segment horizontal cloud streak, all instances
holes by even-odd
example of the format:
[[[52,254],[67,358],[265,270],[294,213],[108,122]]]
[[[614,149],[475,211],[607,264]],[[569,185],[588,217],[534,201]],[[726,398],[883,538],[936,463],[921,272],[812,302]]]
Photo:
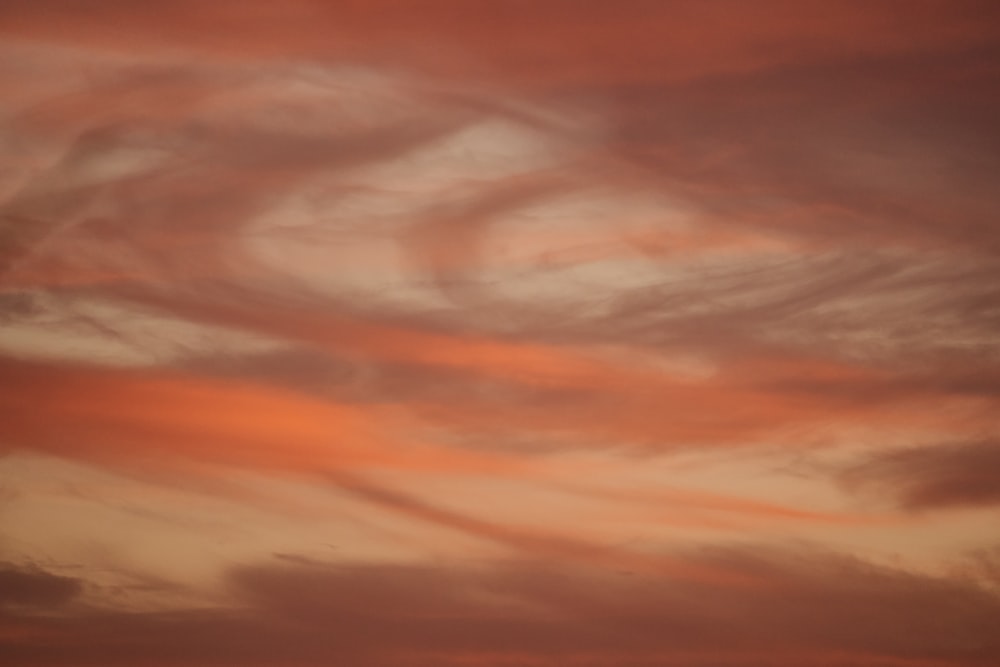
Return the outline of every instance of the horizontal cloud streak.
[[[267,386],[192,378],[175,374],[31,362],[2,359],[0,367],[10,382],[0,394],[0,413],[6,426],[6,445],[114,465],[137,466],[163,466],[212,465],[271,471],[306,472],[361,466],[448,469],[452,460],[460,469],[471,463],[470,470],[504,469],[502,459],[452,451],[417,442],[397,440],[387,419],[392,411],[374,407],[335,404]]]

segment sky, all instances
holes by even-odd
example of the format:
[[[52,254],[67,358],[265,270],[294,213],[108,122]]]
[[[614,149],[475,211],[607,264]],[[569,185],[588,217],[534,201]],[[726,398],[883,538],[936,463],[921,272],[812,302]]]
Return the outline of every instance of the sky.
[[[1000,665],[1000,65],[1000,5],[989,0],[156,0],[7,0],[0,5],[0,664],[22,667],[981,667]]]

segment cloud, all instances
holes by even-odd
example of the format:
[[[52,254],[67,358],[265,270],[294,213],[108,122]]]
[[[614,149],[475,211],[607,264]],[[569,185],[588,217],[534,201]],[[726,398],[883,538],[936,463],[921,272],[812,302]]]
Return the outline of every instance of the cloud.
[[[340,472],[325,474],[325,479],[338,488],[377,506],[416,519],[456,530],[498,544],[526,557],[563,560],[572,563],[594,564],[607,567],[622,568],[654,573],[667,577],[674,577],[726,584],[752,585],[757,582],[732,577],[732,573],[722,568],[700,567],[698,563],[661,555],[650,555],[558,534],[554,531],[541,531],[507,525],[450,509],[374,483],[357,475]]]
[[[403,666],[485,664],[510,665],[702,665],[714,667],[857,664],[884,666],[989,665],[1000,655],[992,628],[1000,619],[1000,599],[972,584],[897,571],[834,554],[807,550],[712,549],[689,558],[763,579],[762,587],[708,587],[696,582],[679,583],[641,574],[627,576],[603,570],[523,561],[472,564],[412,565],[266,563],[233,568],[227,581],[244,605],[240,611],[114,614],[94,613],[60,621],[30,621],[35,629],[59,627],[62,634],[47,643],[28,636],[7,643],[4,656],[25,665],[126,665],[140,657],[156,667],[186,664],[308,665],[347,659],[357,665]]]
[[[864,394],[889,404],[909,404],[913,379],[938,378],[990,346],[997,269],[987,224],[996,205],[988,188],[996,161],[967,138],[997,101],[985,94],[979,42],[990,30],[975,20],[978,4],[948,15],[944,4],[928,3],[909,26],[911,41],[894,45],[873,37],[890,17],[888,9],[844,3],[824,10],[828,24],[790,4],[786,22],[758,22],[707,49],[724,61],[771,43],[765,63],[712,76],[639,84],[620,79],[553,95],[447,82],[447,77],[391,69],[168,58],[136,65],[127,55],[102,55],[106,68],[92,85],[81,74],[71,95],[49,94],[11,121],[40,145],[64,143],[7,202],[6,291],[63,317],[133,343],[120,316],[72,317],[95,302],[199,325],[246,332],[280,344],[323,348],[329,355],[361,357],[369,369],[418,368],[430,380],[451,371],[534,386],[552,383],[608,396],[563,410],[558,401],[538,401],[541,414],[524,414],[524,421],[538,431],[570,429],[579,412],[594,418],[576,428],[597,438],[651,443],[755,441],[770,437],[768,425],[798,420],[841,420],[842,397]],[[620,241],[594,257],[620,263],[616,272],[649,275],[644,285],[621,287],[581,259],[578,275],[548,264],[538,251],[513,270],[502,259],[522,217],[544,224],[566,197],[610,196],[618,208],[655,190],[650,237],[680,250],[658,254],[629,243],[614,219],[580,221],[532,242],[557,253],[588,237]],[[481,176],[478,144],[422,163],[421,150],[434,154],[465,130],[503,121],[521,141],[555,146],[553,159],[502,178]],[[727,369],[758,357],[829,363],[878,366],[855,381],[816,381],[787,402],[774,391],[803,389],[790,377],[734,390]],[[705,385],[649,380],[590,359],[591,346],[629,346],[659,359],[700,355],[724,371]],[[612,26],[596,40],[642,37],[655,16],[671,29],[705,18],[700,5],[685,5],[667,16],[642,3],[613,12],[593,8],[566,16],[568,34],[583,39],[598,18]],[[414,38],[464,25],[475,33],[497,23],[446,2],[420,14]],[[450,415],[435,404],[422,411],[441,421],[464,419],[487,431],[522,409],[501,404]],[[929,61],[938,62],[940,81],[963,103],[953,118],[920,91]],[[822,42],[847,22],[853,25],[851,55],[832,56],[799,35],[773,41],[798,25]],[[344,7],[344,18],[378,35],[400,18]],[[702,47],[657,36],[649,58],[675,61],[676,50]],[[341,277],[382,254],[392,256],[358,288]],[[528,270],[527,299],[512,299],[503,289]],[[161,22],[208,19],[181,5]],[[106,9],[149,29],[144,10]],[[531,8],[540,18],[564,16],[567,4]],[[49,10],[22,8],[11,12],[31,25]],[[420,179],[438,169],[443,175],[440,189],[423,189]],[[683,202],[683,225],[671,223],[665,207]],[[359,235],[377,239],[342,252],[339,243]],[[735,237],[721,256],[706,239]],[[558,287],[556,300],[541,299],[531,287]],[[895,125],[903,117],[932,131],[910,132]],[[320,246],[324,270],[304,271]],[[675,413],[664,416],[652,396],[669,399]],[[529,10],[519,5],[503,13],[502,25]],[[608,102],[597,114],[584,100],[596,95]],[[906,360],[924,354],[932,367],[916,369]],[[598,123],[574,122],[575,113],[601,116]],[[941,384],[934,386],[950,400],[963,400]],[[338,208],[355,197],[370,205]],[[325,13],[303,2],[296,11]],[[268,263],[260,248],[283,259]]]
[[[360,5],[333,5],[299,0],[278,11],[266,2],[222,3],[207,12],[194,2],[179,2],[162,11],[107,2],[89,4],[52,0],[5,7],[6,34],[40,40],[53,40],[128,52],[185,48],[198,53],[250,59],[285,57],[358,59],[413,67],[456,76],[485,73],[516,82],[548,85],[611,80],[673,80],[784,65],[788,63],[902,53],[918,50],[951,50],[981,43],[995,35],[995,8],[987,2],[922,2],[902,26],[892,2],[809,2],[771,1],[764,10],[737,2],[705,4],[686,0],[666,6],[647,0],[628,0],[612,8],[599,5],[583,7],[566,0],[485,2],[473,8],[457,0],[416,3],[405,0],[380,0]],[[112,18],[121,29],[110,28]]]
[[[850,544],[866,557],[919,544],[912,562],[937,568],[936,518],[899,516],[917,510],[987,508],[997,505],[999,272],[997,5],[985,1],[925,0],[905,11],[890,0],[659,1],[429,0],[120,3],[37,0],[0,7],[0,143],[0,376],[1,447],[92,463],[182,487],[235,488],[248,472],[262,485],[227,499],[276,506],[267,484],[301,484],[301,502],[326,513],[313,483],[334,502],[364,503],[354,528],[331,527],[331,538],[366,554],[366,523],[402,538],[379,543],[378,557],[448,553],[453,562],[317,564],[313,528],[271,535],[251,524],[252,548],[283,554],[279,563],[233,566],[231,544],[194,552],[201,572],[225,563],[231,606],[152,613],[77,608],[82,582],[23,568],[0,569],[0,661],[30,667],[63,665],[436,667],[442,665],[986,667],[1000,661],[995,557],[984,556],[974,576],[950,580],[788,544],[806,534]],[[938,444],[875,453],[840,476],[846,488],[888,497],[894,512],[883,519],[907,546],[889,545],[870,515],[843,511],[849,499],[817,484],[800,488],[768,467],[837,444],[893,446],[900,441]],[[38,472],[16,489],[19,519],[54,549],[99,551],[107,545],[71,545],[50,514],[86,533],[82,495],[50,490]],[[633,550],[621,545],[686,538],[723,527],[768,542],[752,548]],[[194,570],[168,548],[127,549],[137,574],[168,559]],[[136,517],[156,515],[154,494],[135,486]],[[561,485],[579,460],[598,462],[584,479]],[[484,544],[512,562],[473,561]],[[110,519],[106,539],[135,540]],[[251,521],[219,509],[219,523]],[[490,505],[531,486],[508,507]],[[107,488],[108,504],[130,510]]]
[[[54,575],[37,568],[19,567],[9,563],[0,563],[0,608],[8,606],[49,608],[62,606],[80,594],[84,584],[78,579]]]
[[[1000,504],[1000,442],[986,441],[935,445],[893,450],[878,453],[848,469],[842,477],[848,486],[890,497],[902,509],[913,511],[970,507],[987,507]]]
[[[388,415],[377,416],[385,407],[339,404],[268,385],[210,379],[144,369],[115,369],[98,366],[35,362],[0,357],[0,367],[11,382],[0,393],[0,412],[7,426],[5,447],[21,448],[113,466],[172,469],[203,466],[274,472],[278,474],[306,473],[367,466],[400,466],[444,470],[453,465],[482,470],[518,469],[516,461],[420,442],[389,425]]]

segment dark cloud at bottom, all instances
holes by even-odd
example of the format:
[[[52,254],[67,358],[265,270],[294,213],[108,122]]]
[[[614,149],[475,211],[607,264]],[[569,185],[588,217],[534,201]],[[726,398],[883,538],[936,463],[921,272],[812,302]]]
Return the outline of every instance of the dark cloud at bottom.
[[[28,607],[49,607],[62,605],[77,596],[83,590],[80,582],[72,578],[57,576],[36,568],[19,567],[9,564],[0,563],[0,610],[5,606]]]
[[[59,618],[7,616],[0,658],[6,665],[44,665],[257,666],[345,664],[376,667],[448,665],[702,665],[708,667],[749,667],[769,665],[995,665],[1000,658],[1000,597],[975,581],[910,574],[823,551],[717,548],[690,557],[693,562],[729,569],[757,582],[738,586],[669,580],[637,574],[526,561],[438,565],[318,564],[287,557],[262,564],[232,568],[226,578],[240,605],[238,609],[160,613],[91,613]]]

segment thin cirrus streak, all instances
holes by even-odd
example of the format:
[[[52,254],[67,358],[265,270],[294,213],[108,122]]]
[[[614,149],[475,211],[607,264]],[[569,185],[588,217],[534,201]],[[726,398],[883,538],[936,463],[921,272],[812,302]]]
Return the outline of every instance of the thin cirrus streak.
[[[0,14],[0,663],[37,667],[146,664],[158,667],[603,665],[986,667],[998,663],[998,381],[1000,161],[1000,12],[987,1],[800,0],[577,3],[570,0],[144,3],[37,0],[5,3]]]

